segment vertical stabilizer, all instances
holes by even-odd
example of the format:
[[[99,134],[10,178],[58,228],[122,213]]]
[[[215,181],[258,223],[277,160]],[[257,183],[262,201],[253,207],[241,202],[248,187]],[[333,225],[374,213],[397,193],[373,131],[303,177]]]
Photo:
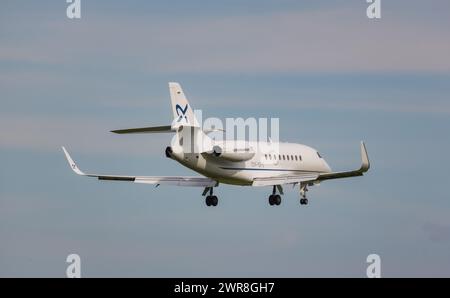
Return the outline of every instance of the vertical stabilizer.
[[[172,125],[172,127],[187,126],[199,127],[199,123],[195,117],[193,109],[190,105],[181,87],[178,83],[174,82],[170,82],[169,86],[171,101],[174,118]]]

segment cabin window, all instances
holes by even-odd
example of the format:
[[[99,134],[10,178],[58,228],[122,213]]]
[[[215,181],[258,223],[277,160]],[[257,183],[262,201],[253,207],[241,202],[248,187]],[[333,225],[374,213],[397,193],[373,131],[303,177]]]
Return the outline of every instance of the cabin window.
[[[302,157],[303,156],[299,155],[299,160],[302,161]]]
[[[265,158],[267,161],[268,157],[267,154],[265,154]]]
[[[292,162],[294,159],[292,154],[291,157]]]
[[[296,162],[298,159],[296,154],[295,157]]]
[[[272,160],[272,157],[269,153],[269,159]]]
[[[283,160],[285,160],[285,155],[281,156],[283,157]]]
[[[281,160],[281,155],[279,155],[279,160]]]
[[[289,155],[287,155],[287,160],[289,160]]]

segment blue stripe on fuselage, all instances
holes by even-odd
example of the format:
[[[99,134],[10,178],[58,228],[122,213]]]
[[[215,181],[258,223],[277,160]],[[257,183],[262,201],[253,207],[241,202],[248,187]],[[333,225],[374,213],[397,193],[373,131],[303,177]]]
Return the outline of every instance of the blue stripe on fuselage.
[[[257,168],[242,168],[224,167],[220,167],[221,169],[230,170],[241,170],[260,171],[288,171],[301,172],[320,173],[322,173],[319,171],[312,171],[304,170],[286,169],[275,169]]]

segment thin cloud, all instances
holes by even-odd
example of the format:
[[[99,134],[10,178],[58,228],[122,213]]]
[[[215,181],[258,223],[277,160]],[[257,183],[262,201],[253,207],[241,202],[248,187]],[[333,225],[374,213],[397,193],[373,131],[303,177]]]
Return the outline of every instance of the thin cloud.
[[[29,116],[1,116],[0,121],[0,149],[18,149],[48,152],[60,151],[62,145],[66,145],[69,148],[78,151],[84,151],[93,154],[104,154],[142,156],[148,156],[152,154],[158,155],[162,155],[165,147],[161,146],[155,146],[155,144],[167,144],[170,140],[170,136],[158,135],[152,135],[151,138],[140,136],[120,136],[110,133],[111,127],[108,127],[108,123],[97,120],[84,117],[74,118],[61,117]]]
[[[449,242],[450,242],[450,226],[434,223],[428,222],[423,225],[423,229],[426,234],[431,241],[436,243]]]
[[[428,98],[422,102],[410,101],[405,102],[402,98],[395,99],[390,101],[384,100],[366,99],[362,98],[358,100],[356,99],[314,99],[310,98],[306,99],[300,98],[296,99],[292,98],[287,98],[283,100],[283,105],[279,105],[279,101],[268,99],[263,101],[259,98],[247,97],[249,98],[240,98],[234,97],[226,98],[222,97],[218,98],[209,99],[209,102],[205,102],[202,106],[227,107],[231,106],[236,107],[243,107],[252,108],[257,104],[259,108],[266,109],[271,109],[275,108],[279,111],[285,109],[291,109],[296,108],[304,110],[308,109],[321,110],[339,110],[374,111],[395,113],[418,114],[425,114],[446,115],[450,115],[450,104],[439,100],[435,100]],[[248,117],[253,116],[248,114]]]
[[[450,38],[440,22],[413,22],[407,18],[403,18],[401,10],[388,12],[389,16],[377,22],[369,21],[359,9],[337,7],[327,10],[283,12],[259,15],[184,18],[170,19],[138,17],[121,17],[119,21],[99,15],[83,19],[75,26],[66,20],[54,21],[38,21],[32,31],[41,37],[19,41],[4,39],[0,54],[0,60],[11,61],[41,62],[58,65],[90,64],[93,60],[100,65],[110,65],[113,60],[116,67],[131,67],[159,73],[197,73],[224,72],[228,73],[301,72],[393,72],[413,71],[418,72],[449,72],[450,63],[446,56],[450,50]],[[16,30],[17,35],[27,29],[30,21],[26,17]]]

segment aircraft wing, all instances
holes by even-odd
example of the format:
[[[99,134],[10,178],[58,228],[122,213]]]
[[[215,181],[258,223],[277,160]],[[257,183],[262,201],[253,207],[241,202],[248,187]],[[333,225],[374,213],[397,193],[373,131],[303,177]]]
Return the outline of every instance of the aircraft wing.
[[[370,168],[370,164],[366,148],[364,142],[361,142],[360,146],[361,156],[361,166],[359,169],[350,171],[338,172],[324,173],[320,174],[317,180],[320,181],[334,179],[351,177],[358,176],[363,176],[363,173],[367,172]]]
[[[202,187],[212,187],[217,186],[217,181],[211,179],[206,177],[182,176],[131,176],[113,175],[91,174],[87,174],[80,170],[67,151],[63,146],[62,148],[67,160],[70,166],[75,173],[79,175],[98,178],[99,180],[120,181],[127,181],[136,183],[149,184],[164,185],[168,185]]]
[[[314,181],[319,177],[319,173],[301,173],[303,174],[290,175],[267,177],[255,178],[253,181],[252,186],[268,186],[299,183],[305,182]]]

